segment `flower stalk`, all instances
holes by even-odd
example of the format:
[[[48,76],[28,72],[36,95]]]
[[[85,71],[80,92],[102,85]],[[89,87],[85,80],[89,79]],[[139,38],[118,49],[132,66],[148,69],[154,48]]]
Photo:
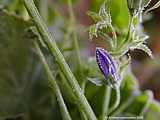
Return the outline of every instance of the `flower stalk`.
[[[121,97],[120,94],[120,88],[116,88],[115,91],[116,89],[116,96],[115,103],[110,107],[109,114],[110,114],[119,106]]]
[[[116,98],[115,102],[111,108],[110,107],[109,113],[113,112],[118,106],[120,102],[120,76],[118,72],[120,71],[118,71],[118,67],[117,63],[108,52],[101,48],[97,48],[96,51],[96,57],[98,65],[108,84],[109,86],[107,87],[111,87],[115,89],[116,91]],[[107,102],[106,104],[108,104],[108,99]],[[111,96],[107,96],[105,97],[109,97]],[[109,110],[105,110],[105,112],[107,111]],[[108,94],[110,94],[109,92]]]
[[[112,90],[110,86],[106,85],[104,86],[105,88],[104,87],[105,91],[105,94],[104,92],[103,100],[102,113],[100,117],[100,120],[105,120],[106,116],[110,115],[109,114],[109,106],[111,95]]]

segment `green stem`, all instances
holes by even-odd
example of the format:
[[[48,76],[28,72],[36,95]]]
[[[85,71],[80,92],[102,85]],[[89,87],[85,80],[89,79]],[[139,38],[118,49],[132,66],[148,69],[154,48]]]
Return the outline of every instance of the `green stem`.
[[[120,96],[121,98],[120,93],[120,88],[116,88],[115,91],[116,89],[116,96],[115,100],[116,100],[114,104],[113,103],[113,107],[112,105],[109,111],[109,114],[113,112],[119,105],[120,103]]]
[[[67,92],[67,93],[69,97],[72,101],[73,104],[76,104],[75,99],[76,101],[76,98],[74,94],[73,93],[72,89],[68,83],[65,77],[61,71],[59,71],[59,73],[61,80],[60,81],[63,88],[62,89],[66,92]],[[66,89],[67,91],[65,91]]]
[[[90,120],[95,120],[97,119],[92,109],[83,93],[78,83],[69,66],[66,62],[55,41],[52,37],[50,33],[49,34],[48,29],[46,25],[42,19],[33,1],[34,0],[24,0],[25,4],[26,7],[29,13],[32,17],[39,32],[43,40],[47,47],[50,51],[52,55],[53,56],[55,57],[57,64],[67,79],[71,87],[73,92],[75,95],[77,99],[77,103],[79,103],[81,108],[86,114]]]
[[[126,39],[127,42],[130,42],[131,38],[132,26],[134,18],[134,17],[133,15],[130,19],[129,25],[128,32]]]
[[[88,120],[88,119],[85,113],[83,113],[85,112],[80,110],[81,120]]]
[[[129,23],[128,32],[126,38],[124,42],[126,42],[126,43],[130,42],[130,40],[131,34],[130,36],[131,32],[132,25],[134,18],[134,16],[131,16]],[[122,45],[123,47],[123,44]]]
[[[76,23],[74,14],[73,9],[72,0],[68,0],[68,5],[70,17],[70,23],[72,27],[73,35],[73,44],[76,52],[78,64],[79,71],[79,75],[81,79],[81,81],[79,83],[83,92],[84,92],[85,87],[86,83],[85,79],[84,81],[83,78],[82,71],[81,62],[80,51],[78,41],[76,30],[75,27],[76,29]],[[87,118],[86,117],[86,113],[80,109],[80,111],[82,119],[86,120]]]
[[[62,96],[61,92],[57,83],[53,75],[52,74],[51,70],[48,65],[42,52],[40,49],[38,44],[36,42],[35,44],[36,48],[42,62],[44,66],[45,70],[46,73],[51,87],[56,96],[60,109],[63,120],[71,120],[71,118],[68,111]]]
[[[76,104],[78,103],[74,103],[75,99],[76,100],[75,96],[74,96],[72,91],[66,80],[66,79],[62,72],[61,71],[59,72],[61,79],[61,83],[63,87],[63,89],[67,89],[69,91],[67,91],[70,98],[73,102],[75,105]],[[81,119],[84,120],[88,120],[88,119],[85,113],[83,113],[85,112],[81,110],[83,109],[79,109],[81,107],[78,108],[79,110],[81,115]]]
[[[117,110],[112,113],[112,116],[116,116],[123,112],[135,99],[135,96],[130,96]]]
[[[100,120],[105,120],[107,115],[108,115],[109,106],[111,94],[111,87],[110,87],[107,85],[105,85],[105,91],[103,101],[103,102],[102,106],[103,104],[102,109],[102,113],[100,117]]]
[[[147,111],[150,105],[152,100],[153,100],[153,95],[151,91],[146,91],[146,95],[147,94],[149,98],[147,99],[146,103],[143,108],[141,112],[140,111],[139,116],[143,116]]]

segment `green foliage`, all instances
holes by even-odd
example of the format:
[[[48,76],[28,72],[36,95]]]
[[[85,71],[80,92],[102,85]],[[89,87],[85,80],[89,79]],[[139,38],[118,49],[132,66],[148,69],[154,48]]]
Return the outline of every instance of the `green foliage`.
[[[111,0],[113,1],[109,3],[111,4],[109,4],[112,18],[113,24],[115,27],[121,30],[126,29],[128,26],[130,17],[129,14],[127,6],[127,4],[126,0],[120,0],[118,3],[117,0]]]
[[[43,54],[48,64],[49,71],[55,78],[62,93],[63,99],[67,107],[67,111],[71,116],[73,120],[87,120],[88,116],[84,110],[84,106],[90,106],[98,119],[103,120],[108,116],[143,116],[145,120],[158,120],[160,116],[160,105],[153,97],[151,91],[140,91],[137,80],[130,70],[130,57],[123,55],[129,50],[140,49],[148,53],[151,58],[152,54],[149,48],[144,44],[148,36],[143,34],[138,34],[135,28],[140,24],[139,20],[136,15],[134,19],[130,24],[131,17],[127,5],[127,0],[121,0],[119,1],[115,0],[109,1],[104,4],[104,0],[97,0],[91,1],[91,10],[94,12],[88,12],[88,15],[91,16],[95,23],[90,28],[90,38],[100,37],[106,40],[110,45],[110,53],[117,59],[119,59],[119,72],[121,73],[122,79],[120,89],[121,97],[119,106],[112,111],[111,108],[114,104],[116,100],[116,91],[108,86],[105,79],[100,73],[95,58],[87,58],[77,65],[77,55],[73,55],[75,48],[74,44],[71,44],[71,49],[63,51],[64,56],[70,64],[72,72],[71,71],[67,74],[62,70],[62,64],[66,64],[64,59],[60,60],[56,58],[60,54],[60,50],[56,55],[51,54],[53,49],[55,49],[51,41],[49,45],[44,39],[49,35],[43,36],[41,30],[37,30],[33,21],[27,20],[23,20],[25,14],[18,14],[19,16],[9,13],[20,8],[23,8],[10,1],[2,0],[0,2],[1,6],[8,9],[9,12],[0,9],[0,57],[1,55],[0,64],[0,120],[15,119],[20,118],[26,120],[61,120],[64,116],[60,115],[61,107],[58,103],[54,90],[50,88],[51,83],[48,82],[48,75],[46,75],[42,63],[37,55],[37,51],[33,44],[34,42],[38,43]],[[48,18],[52,21],[52,17],[57,17],[57,13],[51,9],[49,4],[49,9],[47,12],[49,16]],[[68,80],[67,75],[72,73],[73,72],[76,78],[72,78],[74,83],[72,83]],[[81,87],[78,91],[75,91],[74,84],[77,78],[78,81]],[[67,44],[63,44],[61,49],[68,48]],[[80,92],[81,97],[78,100],[78,96],[75,92]],[[145,2],[145,8],[150,1],[147,0]],[[65,42],[71,42],[67,38]],[[71,32],[69,27],[67,33]],[[64,0],[60,0],[61,2],[66,3]],[[67,19],[66,22],[72,22]],[[7,6],[13,6],[15,7],[4,7]],[[53,16],[51,14],[55,12]]]
[[[118,3],[117,0],[111,0],[113,1],[107,0],[94,0],[96,1],[92,1],[90,10],[93,11],[95,15],[90,15],[92,16],[96,16],[98,19],[98,17],[95,13],[97,13],[98,12],[100,7],[104,2],[105,1],[107,1],[106,4],[107,7],[110,12],[112,19],[113,24],[112,22],[112,24],[118,29],[122,31],[122,29],[126,29],[127,25],[128,27],[130,17],[129,14],[128,7],[127,9],[127,4],[126,0],[120,0]]]
[[[106,0],[93,0],[95,1],[92,0],[91,3],[91,5],[90,10],[94,12],[98,12],[100,7],[104,2]]]
[[[34,40],[35,35],[26,31],[28,28],[34,24],[30,21],[26,21],[16,16],[14,16],[6,12],[1,10],[0,13],[1,18],[0,19],[0,50],[0,57],[1,55],[0,64],[0,120],[12,118],[23,118],[27,120],[44,119],[50,120],[54,117],[58,119],[59,113],[57,110],[58,108],[56,100],[52,99],[53,93],[51,93],[47,82],[44,74],[43,73],[42,65],[38,58],[33,49],[33,45],[32,43],[35,39]],[[54,105],[54,110],[53,108]]]
[[[142,3],[142,8],[139,8],[140,6],[137,5],[141,4],[137,1],[139,3],[136,3],[132,0],[130,1],[122,0],[118,2],[113,0],[111,1],[107,0],[100,8],[99,10],[99,14],[93,12],[89,12],[89,14],[88,15],[92,17],[96,24],[91,26],[89,32],[90,38],[93,38],[93,36],[97,37],[101,37],[106,40],[109,41],[110,49],[111,53],[114,55],[118,56],[122,56],[130,50],[138,49],[142,50],[148,54],[151,58],[153,57],[152,54],[151,50],[145,45],[145,42],[148,38],[148,36],[144,34],[143,33],[142,29],[140,33],[139,34],[138,27],[141,22],[141,17],[144,7],[144,6],[148,5],[148,1],[147,3]],[[134,13],[128,12],[127,3],[128,1],[128,5],[129,9],[136,11]],[[111,33],[109,32],[111,32],[113,36],[112,38],[108,37],[108,35],[106,35]],[[134,4],[135,4],[139,7],[134,7]],[[107,31],[102,28],[108,29]],[[117,34],[117,33],[119,33],[118,37]],[[123,21],[124,23],[124,24],[122,23]],[[129,30],[128,31],[128,32],[125,31]],[[121,12],[122,10],[122,14]]]

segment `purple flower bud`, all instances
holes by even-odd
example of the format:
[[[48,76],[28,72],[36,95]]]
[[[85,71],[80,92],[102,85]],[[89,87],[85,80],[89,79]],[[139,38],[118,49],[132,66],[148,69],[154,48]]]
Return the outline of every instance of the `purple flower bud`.
[[[109,83],[114,86],[114,84],[118,83],[120,79],[120,77],[118,71],[118,65],[117,63],[107,51],[101,48],[96,48],[96,58],[98,65],[106,80],[108,80]]]

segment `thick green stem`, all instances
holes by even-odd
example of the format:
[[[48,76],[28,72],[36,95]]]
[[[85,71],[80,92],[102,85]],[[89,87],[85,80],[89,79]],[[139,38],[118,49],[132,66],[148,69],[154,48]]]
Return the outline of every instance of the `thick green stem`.
[[[88,119],[85,113],[83,112],[85,111],[78,110],[80,111],[81,119],[82,120],[88,120]]]
[[[68,83],[65,77],[61,71],[59,71],[60,79],[61,77],[60,83],[61,81],[61,85],[63,88],[63,90],[68,90],[64,92],[67,92],[68,95],[72,101],[73,104],[78,104],[74,101],[76,101],[76,98],[72,90],[72,89]]]
[[[105,85],[105,91],[103,100],[102,113],[100,117],[100,120],[105,120],[107,117],[108,116],[109,106],[111,94],[111,87],[110,87],[107,85]]]
[[[70,23],[72,27],[72,29],[71,29],[73,33],[73,42],[74,48],[76,52],[78,64],[79,72],[80,77],[81,77],[81,81],[79,83],[81,87],[81,88],[83,91],[84,92],[85,87],[86,83],[82,78],[83,78],[82,71],[81,62],[80,51],[78,41],[76,30],[75,27],[76,29],[76,23],[74,14],[73,9],[72,1],[70,0],[68,0],[68,4],[70,19]],[[81,118],[84,120],[87,120],[86,115],[86,113],[80,109],[81,110],[79,110],[81,114]]]
[[[92,109],[83,93],[77,81],[70,68],[66,62],[55,41],[52,37],[50,33],[49,34],[48,29],[46,25],[42,19],[33,1],[34,0],[24,0],[25,4],[26,7],[29,13],[32,17],[39,32],[43,40],[47,47],[50,51],[52,55],[53,56],[54,56],[58,65],[60,69],[63,73],[67,79],[77,99],[77,102],[81,108],[86,114],[90,120],[96,120],[96,117]]]
[[[74,103],[75,99],[76,100],[75,96],[74,96],[72,91],[66,80],[66,79],[62,72],[61,71],[59,72],[61,79],[61,83],[64,89],[65,89],[69,90],[67,91],[70,97],[70,99],[74,102],[72,103],[76,104],[78,103]],[[81,115],[81,119],[84,120],[88,120],[87,116],[86,115],[82,109],[79,109],[79,111]],[[80,108],[80,107],[79,106],[79,108]]]
[[[43,54],[40,49],[38,44],[35,43],[36,48],[42,62],[44,66],[45,70],[46,73],[50,84],[51,88],[55,94],[60,108],[61,113],[63,120],[71,120],[71,118],[68,111],[62,96],[61,92],[57,83],[53,75],[52,74],[51,70],[48,65]]]

